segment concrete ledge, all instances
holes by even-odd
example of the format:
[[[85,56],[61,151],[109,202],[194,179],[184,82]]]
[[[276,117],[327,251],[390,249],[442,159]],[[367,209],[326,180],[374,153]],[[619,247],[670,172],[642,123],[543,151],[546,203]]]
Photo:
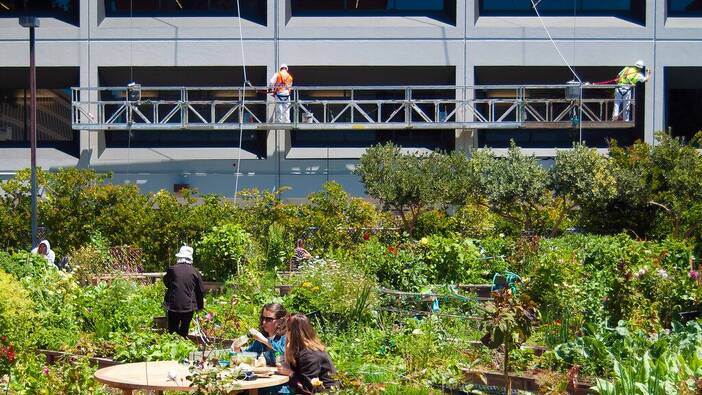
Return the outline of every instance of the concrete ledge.
[[[671,17],[667,17],[665,23],[665,28],[702,28],[702,17],[693,18]]]

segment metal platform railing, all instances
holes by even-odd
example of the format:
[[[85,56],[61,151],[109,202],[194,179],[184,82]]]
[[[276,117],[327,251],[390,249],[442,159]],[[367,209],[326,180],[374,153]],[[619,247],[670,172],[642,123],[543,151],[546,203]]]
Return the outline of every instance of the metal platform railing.
[[[453,86],[361,86],[295,87],[290,97],[290,122],[276,122],[273,118],[275,101],[264,87],[124,87],[72,88],[72,128],[78,130],[161,130],[174,129],[215,130],[219,129],[274,130],[296,129],[307,130],[492,129],[515,128],[569,128],[581,126],[587,128],[629,128],[635,125],[634,110],[630,121],[611,121],[614,86],[596,85],[499,85],[459,87]],[[632,93],[632,98],[622,104],[635,109],[635,98]]]

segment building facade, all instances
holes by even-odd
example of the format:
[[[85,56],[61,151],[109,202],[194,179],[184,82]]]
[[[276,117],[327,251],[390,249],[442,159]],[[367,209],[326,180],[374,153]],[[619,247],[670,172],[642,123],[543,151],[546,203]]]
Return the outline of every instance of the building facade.
[[[38,165],[46,169],[74,166],[112,172],[114,183],[136,182],[143,191],[172,190],[185,185],[203,192],[232,196],[236,187],[268,189],[290,186],[287,197],[301,197],[318,190],[325,181],[335,180],[356,196],[364,192],[352,169],[366,147],[389,140],[408,148],[463,150],[486,146],[503,151],[511,140],[539,157],[552,158],[556,148],[568,148],[580,137],[571,130],[530,130],[296,131],[244,131],[240,147],[238,130],[197,131],[185,130],[136,132],[71,130],[70,87],[124,86],[132,80],[146,86],[240,86],[245,78],[256,86],[264,86],[281,62],[288,64],[297,86],[349,86],[562,84],[573,78],[544,29],[529,0],[241,0],[239,19],[236,0],[80,0],[36,1],[0,0],[0,179],[7,179],[30,163],[27,120],[29,47],[28,30],[18,25],[18,15],[39,15],[42,24],[37,30],[38,137]],[[604,149],[609,138],[627,145],[638,139],[653,143],[655,131],[668,130],[689,140],[702,124],[702,0],[541,0],[537,8],[562,55],[585,82],[610,81],[622,67],[642,59],[653,73],[651,81],[637,87],[636,128],[582,131],[586,144]],[[383,97],[380,87],[375,97]]]

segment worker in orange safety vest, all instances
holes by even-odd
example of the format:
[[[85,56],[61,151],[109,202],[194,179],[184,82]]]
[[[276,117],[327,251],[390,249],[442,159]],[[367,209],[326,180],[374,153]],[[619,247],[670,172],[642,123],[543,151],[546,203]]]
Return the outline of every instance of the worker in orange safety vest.
[[[616,121],[622,119],[628,122],[631,118],[631,113],[633,90],[636,84],[640,82],[646,82],[651,76],[651,70],[644,72],[645,66],[643,60],[639,60],[632,66],[625,67],[618,75],[616,80],[617,84],[615,91],[615,100],[612,120]]]
[[[285,64],[281,64],[278,72],[276,72],[270,80],[268,85],[269,91],[276,101],[274,119],[276,123],[290,123],[290,94],[292,89],[293,77],[288,71],[288,66]]]

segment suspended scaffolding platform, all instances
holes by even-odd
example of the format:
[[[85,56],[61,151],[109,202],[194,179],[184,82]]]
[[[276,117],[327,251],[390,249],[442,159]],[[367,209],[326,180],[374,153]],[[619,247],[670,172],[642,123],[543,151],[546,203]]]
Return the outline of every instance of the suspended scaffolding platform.
[[[566,129],[577,127],[600,129],[630,128],[635,126],[634,110],[630,121],[612,121],[614,87],[603,85],[566,85],[499,85],[459,87],[453,86],[351,86],[295,87],[289,100],[290,123],[274,122],[275,100],[263,87],[142,87],[138,85],[124,87],[72,88],[72,127],[76,130],[163,130],[174,129],[197,130],[317,130],[488,129]],[[624,107],[635,108],[634,89],[630,99],[623,102]]]

